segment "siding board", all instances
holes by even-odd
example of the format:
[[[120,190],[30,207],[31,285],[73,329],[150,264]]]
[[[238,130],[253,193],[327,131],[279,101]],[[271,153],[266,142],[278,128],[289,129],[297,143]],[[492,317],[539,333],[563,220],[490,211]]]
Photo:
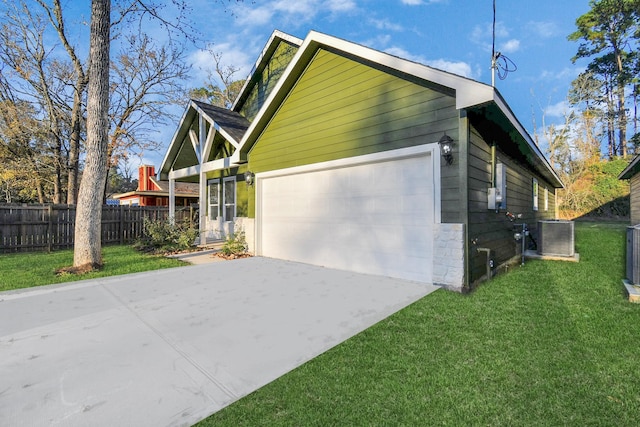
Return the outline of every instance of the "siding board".
[[[630,217],[632,225],[640,224],[640,174],[635,174],[630,180]]]
[[[486,247],[492,249],[492,258],[499,265],[520,254],[520,243],[514,240],[514,225],[505,215],[506,211],[523,214],[522,219],[517,221],[527,223],[535,241],[537,230],[537,221],[541,219],[550,219],[555,217],[555,189],[541,177],[536,174],[529,168],[522,165],[497,149],[497,162],[503,163],[507,169],[507,186],[506,197],[507,209],[498,212],[487,209],[487,197],[488,189],[491,185],[491,155],[490,146],[474,127],[469,150],[468,192],[469,210],[469,240],[477,242],[477,247]],[[470,260],[470,278],[472,283],[480,279],[485,273],[485,255],[472,250],[469,254]],[[533,196],[532,181],[534,177],[538,180],[540,189],[539,198],[539,211],[533,212]],[[544,188],[549,189],[549,210],[544,211]],[[480,167],[484,163],[486,167]]]
[[[250,170],[259,172],[418,145],[437,141],[443,132],[457,128],[457,116],[454,98],[415,84],[330,52],[321,50],[298,81],[279,110],[249,153]]]

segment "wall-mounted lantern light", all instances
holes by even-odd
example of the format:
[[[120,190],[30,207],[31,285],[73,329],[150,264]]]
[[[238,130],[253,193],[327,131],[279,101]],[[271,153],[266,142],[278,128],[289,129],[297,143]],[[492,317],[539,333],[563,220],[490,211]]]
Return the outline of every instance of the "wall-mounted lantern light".
[[[249,171],[248,170],[245,174],[245,182],[246,182],[248,186],[253,186],[255,178],[255,174],[253,172]]]
[[[445,131],[445,133],[440,139],[438,143],[440,147],[441,154],[445,161],[447,165],[451,165],[453,161],[453,153],[452,155],[453,147],[454,142],[452,138],[448,136]]]

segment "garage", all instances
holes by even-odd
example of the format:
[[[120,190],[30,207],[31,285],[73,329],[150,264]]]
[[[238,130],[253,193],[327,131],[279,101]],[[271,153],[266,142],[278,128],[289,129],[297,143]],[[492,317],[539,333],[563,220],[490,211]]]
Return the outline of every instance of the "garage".
[[[435,204],[434,178],[433,154],[424,148],[405,149],[256,174],[256,189],[257,251],[259,255],[339,269],[431,283],[432,277],[433,231]]]

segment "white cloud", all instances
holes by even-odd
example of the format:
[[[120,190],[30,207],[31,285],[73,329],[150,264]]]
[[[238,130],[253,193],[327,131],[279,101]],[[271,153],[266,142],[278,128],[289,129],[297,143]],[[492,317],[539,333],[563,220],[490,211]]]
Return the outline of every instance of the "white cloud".
[[[356,8],[356,3],[352,0],[328,0],[327,4],[331,12],[345,12],[353,10]]]
[[[530,30],[539,37],[544,38],[549,38],[558,35],[558,29],[555,23],[549,22],[534,22],[532,21],[527,24],[528,29]]]
[[[212,45],[212,51],[221,56],[221,65],[224,67],[232,67],[238,69],[237,73],[233,76],[236,80],[244,79],[248,74],[253,66],[253,61],[256,59],[246,53],[246,51],[232,41],[223,43]],[[209,73],[215,72],[215,62],[211,52],[207,50],[197,50],[191,54],[189,58],[193,68],[192,80],[194,85],[197,86],[204,84],[208,77]]]
[[[459,61],[457,62],[448,61],[443,59],[436,59],[438,60],[427,61],[427,65],[442,70],[458,75],[469,78],[473,78],[473,74],[472,69],[470,65],[464,62]]]
[[[424,63],[427,61],[423,56],[414,55],[402,48],[394,46],[389,48],[385,49],[385,52],[390,54],[401,58],[410,60],[415,62]]]
[[[326,12],[333,14],[345,13],[353,10],[357,8],[355,0],[298,0],[294,1],[288,0],[271,0],[259,6],[254,4],[248,5],[239,5],[233,10],[237,18],[237,23],[244,26],[256,26],[270,24],[274,21],[277,15],[279,21],[280,20],[292,25],[301,24],[312,21],[319,13]]]
[[[540,79],[543,80],[565,80],[569,79],[572,80],[576,78],[579,74],[585,70],[583,67],[566,67],[561,70],[557,71],[553,71],[545,70],[541,72]]]
[[[440,3],[448,0],[401,0],[401,4],[412,6],[416,6],[425,4],[429,4]]]
[[[385,49],[386,46],[388,46],[392,39],[391,35],[387,34],[379,34],[374,38],[359,42],[361,44],[370,47],[374,49],[381,50]]]
[[[544,110],[545,117],[553,117],[562,118],[572,110],[566,99],[555,104],[547,106]]]
[[[512,53],[518,51],[520,47],[520,41],[516,39],[511,39],[501,45],[499,51],[503,52],[504,53]]]
[[[272,21],[273,14],[273,10],[265,7],[261,8],[252,8],[244,6],[234,12],[237,16],[237,21],[239,25],[246,26],[257,26],[264,25]]]
[[[430,60],[420,55],[414,55],[399,47],[392,47],[385,50],[388,53],[399,57],[430,66],[434,68],[465,77],[473,78],[474,74],[470,65],[461,61],[452,61],[441,59]]]
[[[371,19],[370,21],[373,25],[376,28],[380,30],[386,30],[395,31],[399,32],[404,30],[404,27],[398,24],[393,23],[386,19],[381,20],[375,19]]]

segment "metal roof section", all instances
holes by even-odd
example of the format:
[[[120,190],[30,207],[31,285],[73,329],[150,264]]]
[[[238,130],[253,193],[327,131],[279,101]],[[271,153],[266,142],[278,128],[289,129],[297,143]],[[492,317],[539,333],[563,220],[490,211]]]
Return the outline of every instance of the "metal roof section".
[[[240,142],[240,149],[235,152],[231,160],[235,163],[244,163],[248,152],[315,55],[318,50],[322,48],[357,57],[379,67],[385,67],[396,72],[455,90],[456,109],[468,109],[492,104],[496,106],[507,121],[521,136],[526,148],[534,156],[528,156],[532,161],[532,165],[541,171],[550,182],[559,189],[563,187],[561,180],[539,148],[508,106],[497,90],[490,85],[434,68],[315,31],[311,31],[302,43],[298,51],[253,121]]]
[[[640,171],[640,154],[635,156],[627,167],[619,174],[618,179],[621,180],[626,180],[630,179]]]

